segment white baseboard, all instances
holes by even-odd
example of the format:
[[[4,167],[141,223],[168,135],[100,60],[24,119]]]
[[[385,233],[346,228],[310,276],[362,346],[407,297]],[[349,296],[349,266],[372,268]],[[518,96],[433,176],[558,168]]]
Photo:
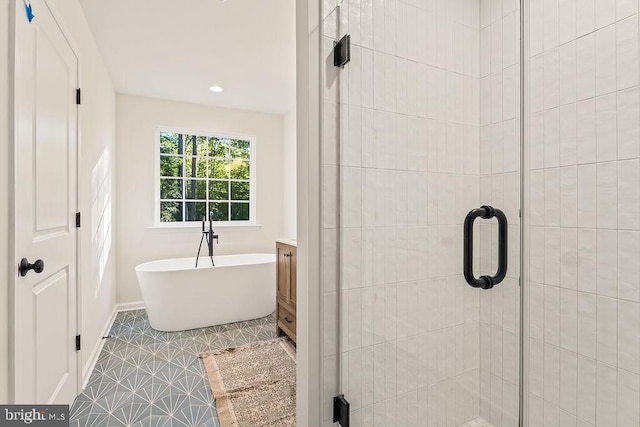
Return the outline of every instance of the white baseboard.
[[[117,310],[117,304],[113,309],[111,315],[109,316],[100,336],[98,338],[94,345],[88,360],[82,371],[82,390],[84,391],[97,362],[99,356],[102,350],[105,340],[102,338],[108,334],[112,326],[118,311]]]
[[[145,307],[144,301],[138,301],[134,302],[126,303],[121,303],[116,305],[116,311],[118,312],[134,310],[144,309]]]
[[[105,342],[104,336],[107,336],[112,327],[113,324],[118,313],[122,311],[128,311],[132,310],[143,309],[145,306],[143,301],[136,302],[116,304],[113,309],[100,335],[94,345],[87,363],[82,370],[82,390],[84,390],[97,363],[100,354],[104,346]]]

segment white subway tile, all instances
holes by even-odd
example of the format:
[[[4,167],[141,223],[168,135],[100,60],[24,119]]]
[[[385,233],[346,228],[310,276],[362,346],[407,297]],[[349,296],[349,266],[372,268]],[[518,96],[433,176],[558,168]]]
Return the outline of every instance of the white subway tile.
[[[554,346],[560,346],[560,288],[546,285],[544,292],[544,340],[546,344],[550,344]]]
[[[577,229],[573,228],[561,228],[561,256],[560,260],[561,266],[560,283],[561,287],[568,289],[577,289],[578,272],[578,268]]]
[[[531,115],[531,140],[529,153],[530,161],[530,168],[533,170],[544,167],[544,113],[541,112]]]
[[[616,16],[618,20],[622,19],[626,17],[638,13],[638,2],[635,0],[616,0]]]
[[[594,359],[596,356],[596,337],[597,317],[596,298],[594,295],[581,292],[578,295],[578,354]]]
[[[341,198],[342,220],[341,226],[349,228],[358,227],[362,227],[362,168],[343,167],[341,172],[342,190]]]
[[[544,283],[544,270],[545,256],[544,252],[545,244],[545,237],[544,228],[537,227],[532,228],[531,241],[530,268],[530,275],[531,281],[538,283]]]
[[[599,163],[597,166],[597,224],[599,228],[604,228],[613,229],[617,228],[617,166],[616,162],[611,162],[607,163]]]
[[[561,214],[561,194],[560,169],[556,168],[545,169],[544,179],[545,177],[545,201],[544,205],[545,211],[545,226],[550,227],[555,227],[560,226]]]
[[[348,314],[348,348],[350,350],[356,350],[362,347],[362,314],[363,316],[362,308],[362,295],[360,289],[355,289],[348,292],[348,308],[347,306]]]
[[[544,55],[541,54],[532,58],[530,62],[529,70],[530,74],[530,92],[531,100],[530,98],[531,111],[534,113],[542,111],[544,108]]]
[[[617,347],[617,366],[622,369],[636,373],[640,373],[640,303],[618,300],[617,325],[617,332],[618,336]]]
[[[560,165],[560,135],[559,112],[558,108],[555,108],[544,111],[544,164],[545,168],[556,167]]]
[[[530,53],[531,57],[539,54],[544,51],[544,30],[545,26],[544,15],[544,5],[543,1],[536,1],[530,3],[530,35],[529,39]]]
[[[560,199],[561,225],[564,227],[577,227],[578,221],[578,188],[577,167],[573,166],[560,168]]]
[[[529,329],[531,338],[534,338],[542,340],[544,335],[544,286],[536,283],[531,283],[530,286],[529,307],[531,320]]]
[[[559,108],[560,136],[560,166],[569,166],[577,164],[577,121],[576,104],[570,103]],[[575,97],[575,90],[574,92],[574,99]]]
[[[545,174],[544,170],[538,170],[530,172],[530,178],[531,204],[530,215],[531,225],[536,226],[544,226],[545,222]]]
[[[638,28],[638,17],[634,16],[621,21],[616,24],[617,73],[617,86],[618,90],[637,86],[639,82],[640,66],[638,37],[639,39]],[[638,2],[634,1],[636,11],[638,6]]]
[[[630,231],[620,231],[618,234],[618,298],[640,302],[640,232]]]
[[[560,426],[565,427],[576,427],[577,425],[577,420],[576,415],[570,413],[563,410],[560,411],[560,416],[559,423],[560,421]]]
[[[561,289],[560,298],[560,347],[574,353],[578,351],[578,318],[577,303],[578,293],[573,290]],[[567,410],[567,408],[562,408]]]
[[[613,297],[617,296],[617,232],[613,230],[598,229],[597,234],[597,294]]]
[[[503,66],[502,53],[502,35],[503,29],[501,20],[496,22],[492,23],[491,28],[491,50],[490,54],[491,60],[491,72],[495,73],[501,70]]]
[[[575,416],[577,404],[577,392],[578,356],[573,352],[564,350],[560,350],[560,389],[559,402],[560,408]]]
[[[596,63],[595,40],[595,35],[591,33],[582,37],[577,40],[577,99],[582,100],[595,97],[596,89]],[[578,9],[582,9],[581,5]]]
[[[585,35],[594,31],[595,27],[595,0],[581,0],[576,9],[577,15],[576,23],[577,29],[577,36],[580,37]]]
[[[595,21],[596,25],[596,28],[601,28],[613,23],[615,21],[616,3],[615,5],[616,0],[596,0],[595,7],[595,11],[596,17]]]
[[[541,397],[530,394],[529,397],[529,426],[544,426],[544,403]]]
[[[640,378],[637,373],[632,373],[619,369],[617,373],[617,420],[618,426],[635,426],[640,425],[640,405],[637,404],[640,400]]]
[[[615,32],[616,26],[611,25],[596,31],[595,36],[596,62],[596,95],[601,95],[610,93],[616,90],[616,36]],[[597,0],[597,2],[609,2],[613,0]]]
[[[595,293],[597,289],[597,234],[595,229],[578,229],[578,291]]]
[[[577,411],[576,415],[580,418],[590,423],[595,425],[596,419],[596,364],[595,360],[579,355],[578,358],[578,382],[577,405]]]
[[[596,412],[597,416],[596,421],[597,425],[602,426],[613,426],[617,425],[617,406],[616,402],[617,390],[617,370],[613,367],[603,363],[597,362],[597,401]]]
[[[638,87],[617,92],[617,105],[618,159],[624,159],[640,157],[640,99]]]
[[[613,366],[617,366],[617,351],[616,347],[617,341],[617,299],[599,296],[597,300],[597,361],[605,363]]]
[[[493,22],[497,21],[501,19],[503,15],[503,0],[492,0],[491,5],[491,10],[492,20]]]
[[[640,160],[633,160],[619,161],[618,166],[618,226],[620,229],[633,230],[640,230]]]
[[[577,167],[578,187],[578,227],[595,227],[597,220],[596,206],[597,202],[597,186],[596,165],[592,164],[580,165]]]
[[[535,339],[530,340],[529,355],[529,392],[540,397],[544,396],[544,343]]]
[[[587,99],[577,103],[577,139],[578,143],[577,150],[577,160],[578,164],[590,163],[596,161],[596,111],[594,99]]]
[[[576,6],[577,0],[559,0],[559,43],[562,44],[575,40],[576,36]]]
[[[504,69],[503,74],[503,109],[502,107],[503,120],[508,120],[516,117],[516,101],[517,97],[516,92],[519,87],[518,83],[519,77],[516,77],[516,66],[511,66]]]
[[[560,423],[560,412],[559,407],[555,404],[550,403],[546,400],[544,403],[544,426],[553,427],[561,427],[559,423]]]
[[[576,42],[573,38],[571,41],[564,44],[559,47],[559,101],[560,105],[565,105],[576,101],[577,82],[576,77],[577,69]],[[575,0],[573,0],[573,5],[575,8]],[[565,27],[562,25],[561,29]],[[573,30],[575,33],[575,28]]]
[[[503,22],[503,35],[502,39],[503,61],[503,66],[506,67],[516,64],[517,60],[516,55],[517,50],[516,46],[519,41],[519,16],[513,11],[504,17]]]
[[[602,96],[596,98],[596,119],[597,161],[600,162],[615,160],[617,157],[617,122],[616,112],[617,108],[616,93]]]
[[[491,73],[491,115],[492,123],[496,123],[501,121],[503,115],[502,111],[503,107],[503,97],[502,93],[503,87],[503,74],[502,70]]]
[[[557,48],[554,48],[551,50],[547,50],[544,55],[544,104],[545,110],[559,106],[560,84],[559,51]]]
[[[557,47],[558,45],[559,10],[558,3],[559,0],[544,0],[544,48],[546,52]]]

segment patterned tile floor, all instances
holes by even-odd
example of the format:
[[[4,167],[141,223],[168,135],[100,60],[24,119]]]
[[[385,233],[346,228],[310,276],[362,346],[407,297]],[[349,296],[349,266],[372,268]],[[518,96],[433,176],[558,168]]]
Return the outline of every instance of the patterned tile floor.
[[[117,427],[121,426],[144,427],[215,427],[219,426],[213,398],[201,360],[196,355],[201,352],[241,345],[256,341],[276,338],[274,314],[264,318],[243,322],[187,331],[170,333],[157,331],[151,328],[145,310],[133,310],[118,314],[86,388],[73,404],[71,411],[71,427]]]

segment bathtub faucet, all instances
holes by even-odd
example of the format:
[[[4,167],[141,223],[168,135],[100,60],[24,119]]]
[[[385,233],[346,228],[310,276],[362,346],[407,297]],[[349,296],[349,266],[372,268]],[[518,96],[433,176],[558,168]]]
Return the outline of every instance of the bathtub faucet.
[[[202,221],[202,235],[198,251],[197,253],[195,266],[197,269],[198,265],[199,257],[203,241],[206,239],[208,248],[209,256],[211,260],[212,266],[215,266],[213,255],[213,240],[215,239],[217,245],[219,242],[219,237],[214,231],[212,227],[212,220],[209,221],[209,229],[205,230],[206,217],[204,217]]]
[[[208,232],[207,240],[209,252],[209,257],[211,257],[212,258],[212,262],[213,264],[213,239],[215,239],[217,245],[219,242],[219,236],[210,228]]]

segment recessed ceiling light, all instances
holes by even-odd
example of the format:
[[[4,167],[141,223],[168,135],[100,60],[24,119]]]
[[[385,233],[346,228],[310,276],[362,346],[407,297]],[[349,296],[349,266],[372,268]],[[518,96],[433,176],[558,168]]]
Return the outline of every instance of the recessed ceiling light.
[[[211,86],[210,89],[213,93],[214,92],[218,93],[223,91],[223,88],[219,86],[215,85],[213,86]]]

